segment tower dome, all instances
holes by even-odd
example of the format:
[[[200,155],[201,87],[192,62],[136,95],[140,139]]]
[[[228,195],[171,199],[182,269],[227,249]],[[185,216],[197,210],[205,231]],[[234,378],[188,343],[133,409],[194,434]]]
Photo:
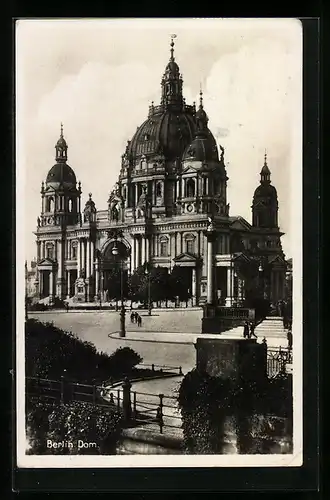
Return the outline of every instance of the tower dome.
[[[55,188],[53,189],[66,188],[76,188],[76,178],[75,174],[73,170],[67,163],[67,150],[68,148],[67,143],[63,135],[63,126],[61,123],[61,132],[60,137],[57,142],[55,146],[56,151],[55,164],[49,171],[46,178],[46,185]]]
[[[196,123],[195,136],[193,140],[186,149],[183,156],[183,161],[187,160],[205,162],[212,161],[218,162],[219,160],[218,152],[216,142],[212,133],[208,128],[208,117],[203,106],[203,95],[201,89],[200,94],[200,103],[199,108],[196,113],[195,121]]]
[[[252,212],[253,226],[263,228],[278,228],[278,201],[276,188],[271,183],[270,177],[271,173],[267,163],[267,155],[265,152],[264,163],[260,173],[260,184],[256,189],[254,193],[252,207]]]

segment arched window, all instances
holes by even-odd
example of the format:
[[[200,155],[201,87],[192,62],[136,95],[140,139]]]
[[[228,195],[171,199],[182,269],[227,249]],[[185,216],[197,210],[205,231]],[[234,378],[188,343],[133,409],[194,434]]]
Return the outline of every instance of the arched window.
[[[168,256],[168,238],[166,237],[162,237],[160,240],[160,256]]]
[[[156,195],[157,197],[161,197],[162,195],[162,185],[159,181],[156,186]]]
[[[77,259],[77,243],[73,243],[72,248],[72,259],[75,260]]]
[[[189,199],[189,197],[194,197],[195,195],[195,181],[192,179],[188,179],[186,183],[186,195]]]
[[[73,206],[73,202],[71,198],[68,200],[68,211],[71,212],[72,212]]]
[[[53,212],[54,208],[54,199],[53,197],[49,197],[48,199],[47,210],[49,212]]]

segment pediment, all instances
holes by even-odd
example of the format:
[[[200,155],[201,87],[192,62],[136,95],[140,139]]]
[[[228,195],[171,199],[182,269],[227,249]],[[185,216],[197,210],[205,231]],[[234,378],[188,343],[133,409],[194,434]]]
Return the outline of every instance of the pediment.
[[[182,253],[173,259],[175,263],[181,263],[190,262],[195,263],[197,260],[197,258],[193,255],[186,253]]]
[[[44,266],[45,268],[45,266],[49,267],[53,267],[55,262],[52,260],[48,258],[45,258],[41,259],[38,263],[38,267]]]
[[[251,262],[251,260],[245,253],[241,252],[236,252],[238,253],[233,254],[233,260],[237,262]]]
[[[237,230],[246,231],[251,229],[251,225],[244,219],[240,217],[240,218],[235,219],[230,225],[230,228],[233,229]]]
[[[193,164],[189,164],[189,165],[184,167],[182,171],[183,174],[187,174],[191,173],[196,174],[196,171],[199,170],[200,166],[200,162],[197,163],[199,164],[195,166]]]
[[[280,255],[274,255],[276,256],[271,256],[269,259],[269,263],[271,263],[279,266],[280,267],[287,267],[287,263],[284,258]]]

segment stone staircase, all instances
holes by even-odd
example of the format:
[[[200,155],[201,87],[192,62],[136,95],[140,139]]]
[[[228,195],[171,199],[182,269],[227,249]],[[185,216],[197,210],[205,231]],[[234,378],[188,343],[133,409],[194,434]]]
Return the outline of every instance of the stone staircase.
[[[257,334],[258,342],[262,342],[263,338],[266,338],[267,343],[269,347],[287,347],[287,330],[284,329],[283,325],[283,321],[281,317],[267,317],[259,324],[258,324],[255,330],[256,336]],[[232,338],[234,339],[243,338],[243,326],[237,326],[221,334],[221,338]]]
[[[258,337],[265,337],[278,338],[287,341],[287,330],[284,329],[283,325],[283,321],[281,317],[267,317],[256,327],[255,332]]]

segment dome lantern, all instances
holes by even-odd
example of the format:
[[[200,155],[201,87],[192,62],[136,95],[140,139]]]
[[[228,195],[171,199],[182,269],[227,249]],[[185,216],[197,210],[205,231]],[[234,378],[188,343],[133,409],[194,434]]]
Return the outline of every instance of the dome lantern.
[[[67,151],[68,147],[63,135],[63,123],[61,123],[61,128],[60,137],[57,142],[55,146],[56,154],[55,158],[56,162],[63,163],[67,162]]]

